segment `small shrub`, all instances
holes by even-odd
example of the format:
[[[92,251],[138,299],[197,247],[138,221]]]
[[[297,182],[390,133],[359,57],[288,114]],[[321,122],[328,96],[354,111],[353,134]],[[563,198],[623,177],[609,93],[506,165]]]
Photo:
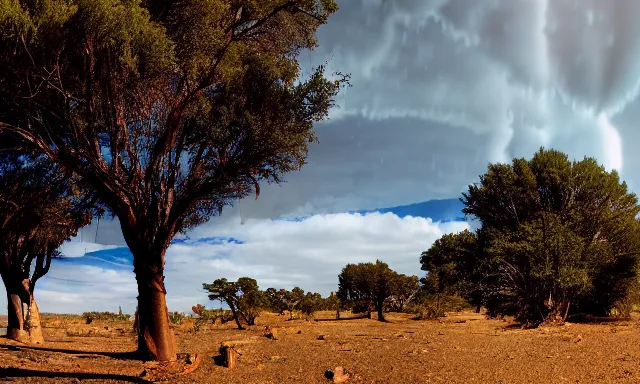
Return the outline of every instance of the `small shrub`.
[[[178,325],[182,324],[182,322],[185,318],[186,317],[183,313],[179,312],[172,312],[170,313],[169,314],[169,319],[172,324]]]
[[[131,318],[129,314],[118,314],[110,312],[86,312],[81,316],[86,320],[86,324],[91,324],[94,320],[117,321],[127,321]]]
[[[611,310],[609,314],[613,316],[625,319],[629,319],[632,312],[636,311],[640,302],[640,284],[637,283],[632,285],[628,292],[626,296],[616,302]]]
[[[427,305],[413,318],[416,320],[431,320],[440,318],[445,316],[445,312],[442,307],[438,308],[439,307],[431,305]]]
[[[421,306],[416,305],[408,306],[405,311],[409,313],[415,313],[416,317],[413,319],[422,320],[436,319],[438,318],[445,317],[447,312],[459,312],[463,310],[471,308],[471,306],[464,298],[457,296],[441,296],[438,303],[438,296],[433,295],[426,298]]]
[[[413,304],[411,305],[407,305],[403,308],[403,312],[405,313],[412,314],[418,314],[425,308],[421,305]]]

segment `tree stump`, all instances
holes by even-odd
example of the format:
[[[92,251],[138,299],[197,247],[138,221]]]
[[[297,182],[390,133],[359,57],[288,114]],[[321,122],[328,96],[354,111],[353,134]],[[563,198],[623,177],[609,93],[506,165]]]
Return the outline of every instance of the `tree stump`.
[[[273,328],[269,326],[266,326],[265,329],[265,336],[273,340],[278,340],[278,328]]]
[[[235,344],[222,343],[220,350],[223,362],[223,366],[230,368],[234,368],[237,362],[237,357],[238,359],[239,353],[235,349]]]

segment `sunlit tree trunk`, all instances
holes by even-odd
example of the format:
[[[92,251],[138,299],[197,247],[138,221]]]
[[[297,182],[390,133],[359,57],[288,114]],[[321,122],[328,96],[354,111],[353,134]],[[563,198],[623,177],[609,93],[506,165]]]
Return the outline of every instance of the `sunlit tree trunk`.
[[[154,269],[147,266],[136,267],[136,277],[138,288],[138,352],[142,358],[154,360],[167,361],[176,360],[176,344],[174,334],[170,328],[169,313],[166,304],[166,292],[164,282],[163,270]]]
[[[44,344],[44,339],[42,331],[41,320],[39,309],[34,297],[31,294],[30,304],[27,319],[27,326],[29,335],[29,339],[31,343],[36,344]]]

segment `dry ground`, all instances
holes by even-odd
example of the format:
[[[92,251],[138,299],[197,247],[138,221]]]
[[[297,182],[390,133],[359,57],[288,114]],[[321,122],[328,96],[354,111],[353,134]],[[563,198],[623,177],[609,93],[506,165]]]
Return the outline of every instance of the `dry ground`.
[[[327,369],[342,366],[352,374],[350,383],[640,383],[640,319],[594,324],[576,324],[523,331],[509,321],[491,320],[471,313],[451,314],[441,321],[413,321],[408,315],[389,314],[390,324],[367,319],[344,321],[310,322],[302,320],[287,321],[285,316],[265,315],[259,319],[260,325],[245,331],[234,330],[231,323],[199,330],[195,335],[189,323],[175,329],[180,352],[196,352],[202,356],[202,362],[195,372],[169,381],[176,383],[328,383],[323,374]],[[125,355],[136,346],[130,322],[95,322],[90,325],[83,324],[80,318],[45,316],[45,346],[39,348],[20,345],[5,339],[0,339],[0,382],[41,383],[129,383],[146,382],[143,373],[148,366]],[[240,357],[234,370],[218,366],[214,360],[222,341],[236,341]],[[279,327],[279,340],[271,340],[263,336],[265,324]],[[319,316],[329,318],[329,313]]]

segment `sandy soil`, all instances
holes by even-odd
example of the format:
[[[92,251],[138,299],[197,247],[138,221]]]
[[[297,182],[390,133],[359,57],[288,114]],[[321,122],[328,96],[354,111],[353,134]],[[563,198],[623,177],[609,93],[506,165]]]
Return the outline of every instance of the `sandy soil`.
[[[231,323],[194,332],[190,323],[175,328],[180,352],[198,353],[202,358],[200,366],[191,374],[170,378],[171,383],[329,383],[324,376],[325,370],[341,366],[351,375],[350,383],[640,383],[640,319],[594,324],[576,324],[523,331],[509,321],[491,320],[471,313],[451,314],[441,321],[415,321],[405,314],[389,314],[390,324],[366,319],[343,321],[309,322],[302,320],[287,321],[285,316],[265,315],[259,319],[260,324],[245,331],[234,330]],[[132,359],[126,353],[135,349],[135,337],[131,332],[131,323],[99,322],[87,325],[78,318],[45,316],[44,332],[47,343],[41,347],[25,346],[0,338],[0,381],[27,383],[145,383],[150,365]],[[233,341],[239,354],[237,367],[230,369],[215,364],[222,341]],[[265,324],[278,327],[278,341],[264,337]],[[329,313],[318,316],[330,318]]]

